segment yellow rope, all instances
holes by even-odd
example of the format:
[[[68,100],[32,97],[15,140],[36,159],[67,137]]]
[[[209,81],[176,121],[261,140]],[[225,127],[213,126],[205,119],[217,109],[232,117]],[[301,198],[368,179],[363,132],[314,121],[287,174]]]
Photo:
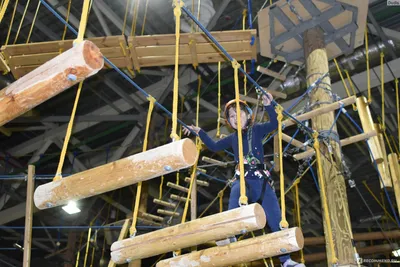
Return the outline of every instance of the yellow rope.
[[[314,148],[316,152],[317,165],[319,182],[320,186],[322,200],[323,208],[324,215],[326,223],[328,236],[328,240],[331,251],[332,263],[337,265],[338,261],[338,260],[336,256],[336,253],[333,240],[331,222],[330,220],[328,206],[326,197],[325,186],[325,182],[324,180],[322,166],[320,150],[320,146],[318,138],[318,132],[314,132],[313,134],[314,140]]]
[[[200,103],[200,96],[202,80],[200,75],[198,75],[198,83],[197,98],[196,102],[197,100],[196,113],[196,125],[198,128],[199,124],[199,119]]]
[[[354,97],[356,94],[355,89],[352,81],[348,71],[345,68],[345,73],[350,85],[350,87],[352,90]],[[353,110],[356,111],[357,111],[357,109],[356,105],[353,104]]]
[[[176,18],[175,37],[176,35],[175,56],[175,64],[174,77],[173,98],[173,102],[172,129],[170,137],[174,140],[174,141],[179,140],[179,136],[177,134],[177,122],[178,104],[179,76],[178,72],[179,70],[179,43],[180,37],[181,7],[183,6],[183,2],[179,0],[174,0],[174,15]]]
[[[218,110],[217,117],[218,115],[217,122],[217,131],[216,135],[219,139],[220,135],[220,127],[221,109],[221,63],[219,60],[218,65]]]
[[[18,5],[18,1],[20,0],[16,0],[14,7],[14,8],[10,24],[8,31],[7,37],[6,40],[5,45],[8,45],[8,43],[12,27],[15,16],[16,10]]]
[[[396,142],[393,135],[391,135],[391,140],[393,143],[393,147],[395,148],[397,155],[400,155],[400,153],[399,149],[396,144]]]
[[[94,259],[95,255],[95,251],[96,247],[94,246],[93,245],[92,251],[92,255],[91,260],[90,267],[93,267]],[[94,236],[94,242],[96,245],[97,240],[97,230]]]
[[[164,180],[164,176],[161,176],[161,180],[159,188],[159,198],[161,201],[162,197],[163,185]]]
[[[239,99],[239,85],[238,72],[240,65],[236,60],[232,60],[232,66],[234,69],[235,92],[236,111],[237,121],[238,144],[239,150],[239,160],[240,182],[240,193],[239,204],[242,205],[247,205],[248,203],[248,199],[246,195],[245,179],[244,174],[243,145],[242,128],[241,115],[241,111]]]
[[[84,232],[82,232],[80,238],[78,249],[76,260],[76,262],[75,267],[78,267],[79,266],[80,252],[80,248],[82,244],[83,236]]]
[[[223,212],[223,203],[224,191],[221,190],[218,194],[219,200],[220,209],[219,210],[220,213]]]
[[[67,148],[72,131],[75,115],[80,95],[83,83],[83,82],[84,81],[80,82],[78,87],[76,96],[71,116],[69,123],[67,128],[66,135],[60,157],[60,159],[56,173],[55,177],[53,178],[53,182],[62,178],[62,170]]]
[[[399,95],[399,82],[397,78],[395,80],[396,99],[397,116],[398,126],[398,138],[399,144],[398,149],[400,149],[400,112]],[[396,145],[395,147],[397,147]]]
[[[200,10],[201,0],[198,0],[197,11],[197,20],[200,21]],[[196,29],[197,33],[199,31],[199,27],[197,24],[197,31]]]
[[[140,2],[141,1],[137,0],[135,1],[134,14],[132,18],[131,34],[129,35],[134,36],[136,35],[136,31],[137,21],[139,10]]]
[[[242,13],[243,15],[243,20],[242,22],[243,26],[243,30],[246,30],[246,23],[247,9],[244,9]],[[244,87],[244,95],[247,95],[247,77],[248,76],[244,75],[244,81],[243,79],[244,85],[243,85]],[[247,72],[246,67],[246,60],[243,61],[243,66],[244,72]]]
[[[79,43],[83,41],[87,23],[89,11],[90,4],[90,0],[84,0],[83,4],[83,8],[82,10],[80,23],[79,27],[78,36],[76,40],[74,40],[74,43]]]
[[[279,154],[280,175],[280,183],[281,203],[281,218],[280,227],[285,229],[288,228],[289,224],[287,220],[286,219],[286,207],[285,203],[284,182],[283,162],[282,151],[282,121],[283,117],[282,113],[283,109],[281,106],[277,106],[276,108],[278,124]]]
[[[194,31],[194,24],[195,24],[193,19],[192,21],[191,19],[191,33],[195,32]],[[194,5],[195,1],[196,0],[192,0],[192,7],[191,11],[193,15],[194,13],[194,9],[195,3]]]
[[[17,31],[16,36],[14,40],[13,44],[16,44],[21,28],[26,14],[28,8],[30,3],[30,0],[28,0],[23,13],[19,26]]]
[[[297,223],[299,228],[301,229],[301,223],[300,210],[300,206],[299,193],[298,186],[296,183],[295,188],[295,195],[296,211]],[[304,256],[304,252],[302,248],[300,251],[301,261],[304,265],[305,261]]]
[[[143,21],[141,33],[142,36],[144,33],[145,27],[147,15],[148,6],[149,0],[146,0],[145,11]]]
[[[384,97],[385,99],[384,92],[385,94],[384,89],[384,53],[382,52],[381,51],[380,56],[381,62],[380,60],[381,66],[380,65],[381,75],[381,92],[382,96],[381,100],[382,110],[382,130],[385,131],[385,114]]]
[[[147,116],[146,128],[145,133],[143,144],[143,151],[144,153],[147,149],[148,141],[148,137],[150,128],[152,112],[153,112],[154,104],[156,101],[156,99],[150,95],[146,98],[149,100],[149,108]],[[132,224],[130,228],[130,236],[134,236],[137,232],[136,228],[137,218],[138,216],[140,199],[142,186],[142,182],[139,182],[137,188],[136,198],[135,203],[135,208],[134,208]]]
[[[228,182],[225,186],[217,195],[210,203],[200,215],[198,218],[201,218],[208,210],[215,202],[219,197],[221,193],[222,195],[224,191],[228,188],[229,184]]]
[[[122,31],[122,35],[126,34],[125,33],[127,18],[128,12],[128,8],[131,1],[132,0],[126,0],[125,12],[123,24]]]
[[[92,227],[91,229],[91,225],[92,226],[91,224],[88,232],[87,240],[86,249],[84,260],[84,267],[86,267],[88,253],[90,244],[90,239]]]
[[[69,19],[71,7],[72,0],[69,0],[67,11],[66,17],[66,21],[68,24],[69,20]],[[62,40],[64,40],[66,36],[67,28],[68,28],[66,24],[64,27],[63,35],[62,36]],[[63,50],[61,47],[59,50],[59,54],[60,54],[64,51]]]
[[[27,39],[26,44],[28,44],[30,40],[31,35],[34,27],[38,12],[40,8],[41,2],[42,1],[38,1],[38,3],[35,13],[31,26]]]
[[[4,0],[3,0],[1,5],[0,16],[0,24],[3,18],[9,3],[9,0],[5,0],[5,3]]]
[[[366,27],[365,34],[365,40],[366,58],[367,76],[367,80],[368,98],[368,103],[371,103],[372,101],[371,89],[370,82],[370,73],[369,56],[368,39],[368,27]]]
[[[124,57],[127,57],[127,52],[126,54],[125,46],[121,40],[119,43],[120,46]],[[128,66],[127,69],[130,74],[134,77],[136,76],[134,72],[131,67]]]
[[[347,86],[347,83],[346,83],[342,73],[336,59],[335,58],[333,59],[336,66],[338,72],[341,78],[342,83],[345,89],[348,96],[349,97],[351,96],[350,92]],[[353,108],[353,110],[357,110],[356,105],[354,104],[352,104]]]

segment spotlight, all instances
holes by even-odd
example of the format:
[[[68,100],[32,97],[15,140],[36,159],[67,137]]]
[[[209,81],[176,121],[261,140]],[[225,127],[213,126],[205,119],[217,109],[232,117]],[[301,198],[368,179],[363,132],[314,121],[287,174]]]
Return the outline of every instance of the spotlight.
[[[71,201],[65,206],[61,208],[69,214],[73,214],[78,213],[81,211],[77,206],[76,202],[75,201]]]

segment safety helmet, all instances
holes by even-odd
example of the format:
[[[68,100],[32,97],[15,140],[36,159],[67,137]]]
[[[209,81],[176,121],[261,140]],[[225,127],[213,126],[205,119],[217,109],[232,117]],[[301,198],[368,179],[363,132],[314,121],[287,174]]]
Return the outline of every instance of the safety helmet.
[[[246,128],[247,128],[252,124],[253,120],[253,112],[252,110],[245,101],[241,100],[239,100],[239,104],[241,108],[241,110],[244,110],[247,114],[247,119]],[[232,106],[236,112],[236,100],[234,99],[226,103],[225,107],[224,112],[225,119],[230,127],[233,128],[229,120],[229,110]]]

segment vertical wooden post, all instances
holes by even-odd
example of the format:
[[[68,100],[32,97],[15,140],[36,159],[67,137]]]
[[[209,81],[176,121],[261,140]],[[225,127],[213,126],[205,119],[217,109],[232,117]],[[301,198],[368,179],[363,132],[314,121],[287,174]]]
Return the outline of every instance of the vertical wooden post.
[[[33,202],[34,184],[35,166],[33,165],[29,165],[28,168],[27,189],[26,200],[26,206],[25,225],[24,242],[23,267],[30,267],[31,257],[31,246],[32,232]]]
[[[191,221],[197,219],[197,175],[195,175],[192,187],[190,207],[191,211]]]
[[[142,188],[139,207],[139,212],[146,212],[147,210],[148,191],[148,183],[146,182],[142,182]],[[137,260],[135,260],[129,263],[128,267],[141,267],[141,260],[139,259]]]
[[[75,259],[74,255],[76,239],[76,232],[72,231],[70,231],[68,235],[68,237],[67,250],[65,254],[66,258],[67,261],[64,263],[64,267],[74,267],[73,263]]]
[[[340,141],[337,132],[336,124],[333,125],[331,137],[337,137],[331,138],[330,145],[332,148],[332,156],[334,163],[333,165],[330,160],[328,147],[322,142],[320,144],[321,150],[321,154],[326,155],[321,157],[323,178],[326,188],[325,188],[332,229],[332,232],[335,252],[340,264],[355,264],[351,239],[351,229],[349,229],[350,221],[346,222],[349,217],[346,189],[344,179],[340,172],[341,166],[341,151],[338,142]],[[304,50],[306,62],[307,76],[307,85],[309,86],[325,73],[329,72],[328,59],[324,42],[324,36],[322,31],[318,26],[305,32],[303,37],[304,39]],[[331,82],[329,77],[323,78],[324,88],[319,87],[315,88],[311,94],[311,103],[322,102],[313,108],[322,107],[332,102],[332,98],[325,88],[330,89]],[[330,112],[312,118],[312,125],[313,129],[321,133],[327,133],[334,122],[334,112]],[[333,263],[331,248],[326,241],[328,264],[330,267]],[[326,222],[324,217],[324,228],[325,236],[328,236]]]

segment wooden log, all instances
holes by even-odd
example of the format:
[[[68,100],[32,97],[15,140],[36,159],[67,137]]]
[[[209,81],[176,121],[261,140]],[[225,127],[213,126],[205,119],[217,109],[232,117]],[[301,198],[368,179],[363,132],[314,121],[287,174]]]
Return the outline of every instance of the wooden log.
[[[304,239],[300,228],[295,227],[265,235],[260,236],[233,243],[227,246],[215,247],[164,260],[157,263],[156,267],[187,266],[196,266],[209,267],[228,266],[276,256],[297,251],[303,248]]]
[[[168,181],[167,186],[173,188],[182,192],[188,193],[189,191],[189,189],[183,186],[178,185],[174,183],[169,182]]]
[[[375,130],[373,120],[367,103],[367,99],[363,96],[359,97],[358,97],[356,102],[357,108],[361,122],[362,126],[364,132],[369,132]],[[372,154],[371,157],[371,162],[372,160],[372,156],[374,157],[377,163],[379,163],[383,162],[383,153],[382,153],[379,139],[377,136],[372,138],[367,141],[370,148]]]
[[[217,160],[207,157],[203,156],[202,159],[202,161],[212,164],[217,164],[215,165],[221,166],[226,168],[229,165],[225,162],[224,162]]]
[[[144,258],[201,244],[211,241],[223,239],[241,233],[264,228],[266,221],[266,216],[260,204],[257,203],[245,206],[184,223],[141,235],[114,243],[111,247],[111,256],[114,261],[118,263],[124,263],[128,260]]]
[[[367,133],[360,134],[353,136],[340,140],[340,143],[342,147],[361,141],[368,139],[377,135],[376,131],[375,130]],[[296,160],[300,160],[311,157],[315,154],[315,150],[311,148],[308,151],[300,153],[293,155],[293,158]]]
[[[393,185],[397,206],[400,215],[400,167],[398,162],[398,158],[397,154],[393,153],[388,155],[390,169]]]
[[[209,185],[210,184],[206,181],[196,179],[197,181],[197,185],[202,186],[208,187]],[[190,182],[190,177],[185,177],[185,182]]]
[[[392,187],[392,181],[390,173],[389,166],[386,149],[383,133],[379,125],[379,124],[374,123],[374,128],[377,132],[378,133],[377,138],[378,136],[379,143],[383,158],[383,162],[376,164],[378,165],[378,169],[382,178],[382,180],[380,179],[379,178],[381,189],[383,189],[383,187],[390,188]],[[383,184],[382,183],[383,180]]]
[[[164,218],[162,217],[151,214],[144,212],[139,211],[139,216],[144,218],[147,219],[163,222],[164,220]]]
[[[153,203],[167,207],[174,208],[176,207],[176,204],[169,202],[168,202],[161,200],[157,199],[153,199]]]
[[[32,236],[32,232],[33,210],[33,199],[34,185],[35,165],[28,165],[28,170],[27,189],[26,202],[25,225],[24,240],[23,264],[23,267],[31,267],[31,254]]]
[[[160,209],[159,210],[158,208],[157,213],[164,215],[169,216],[179,217],[180,215],[180,213],[166,210]]]
[[[55,96],[74,85],[95,74],[104,66],[104,60],[99,48],[89,41],[84,41],[42,65],[0,91],[0,126],[3,125],[26,112],[47,100]]]
[[[300,115],[296,117],[295,118],[300,121],[302,121],[310,119],[315,117],[321,115],[334,111],[340,108],[341,108],[342,103],[344,106],[352,105],[356,102],[356,98],[355,96],[351,96],[351,97],[346,98],[331,104],[324,105],[323,107],[317,108],[309,112]],[[285,126],[286,127],[291,126],[296,124],[296,122],[290,118],[282,122]]]
[[[184,139],[121,159],[68,177],[39,186],[36,190],[34,196],[35,204],[40,210],[65,204],[71,200],[78,200],[121,188],[136,183],[171,173],[191,166],[196,162],[198,155],[195,144],[189,139]]]
[[[137,219],[139,223],[149,226],[162,226],[162,224],[158,223],[148,219],[138,217]]]
[[[173,194],[171,194],[170,197],[171,199],[183,202],[186,202],[187,198]]]
[[[257,71],[269,76],[270,76],[277,79],[281,81],[285,81],[286,80],[286,76],[271,70],[263,67],[262,66],[258,66],[257,69]]]
[[[197,166],[196,170],[202,173],[206,174],[207,172],[207,170],[202,168],[198,168]]]
[[[282,140],[288,143],[291,142],[292,145],[299,148],[303,148],[307,150],[312,150],[312,148],[308,146],[305,146],[304,143],[301,142],[296,139],[295,139],[290,136],[283,133],[282,134]]]
[[[393,230],[395,231],[376,232],[356,233],[354,233],[353,237],[355,241],[380,240],[382,240],[387,238],[392,239],[399,239],[400,237],[400,230]],[[309,237],[304,239],[304,246],[320,245],[325,244],[325,238],[324,236],[321,236],[317,237]]]

